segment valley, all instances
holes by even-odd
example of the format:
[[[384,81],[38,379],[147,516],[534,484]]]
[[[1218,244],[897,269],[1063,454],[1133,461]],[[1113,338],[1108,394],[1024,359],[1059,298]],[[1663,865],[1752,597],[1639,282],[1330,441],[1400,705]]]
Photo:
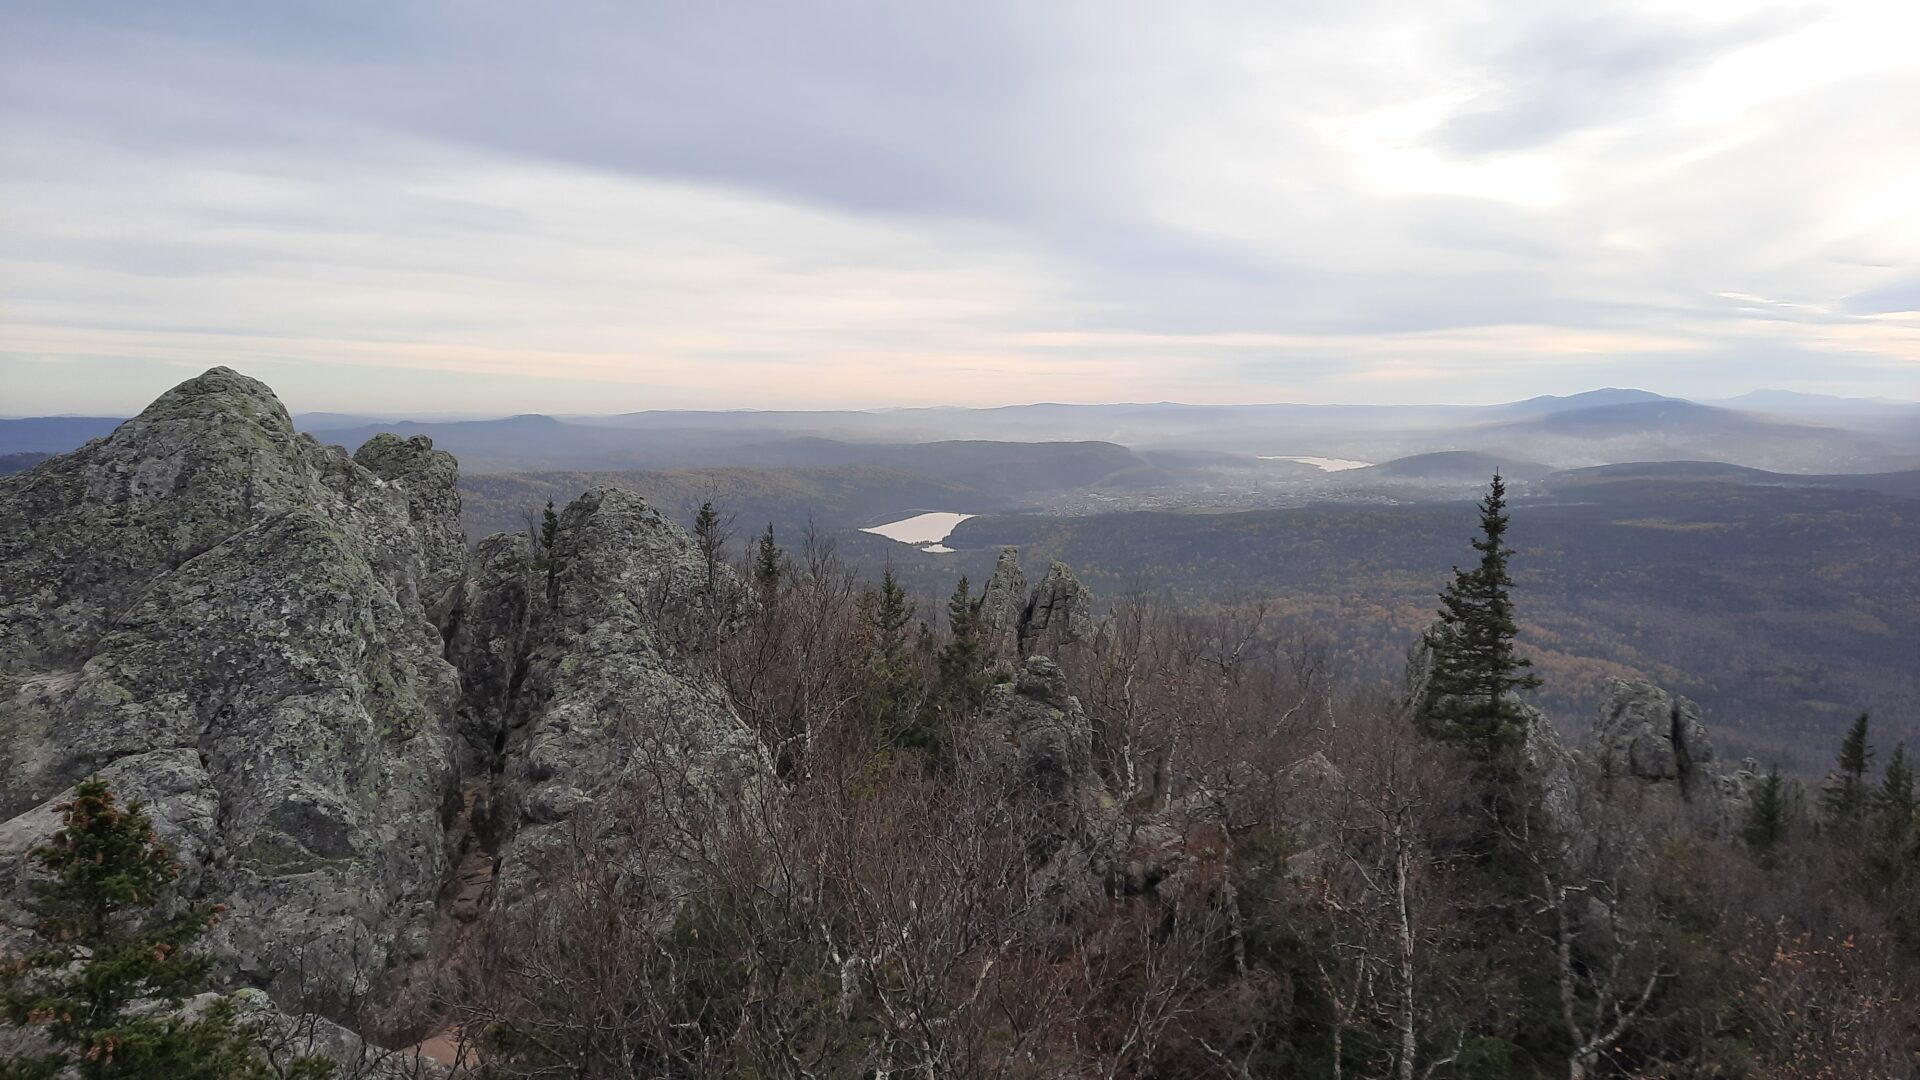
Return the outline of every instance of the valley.
[[[1867,469],[1920,462],[1920,406],[1852,410],[1836,398],[1760,396],[1753,403],[1806,414],[1756,412],[1610,389],[1480,408],[1261,406],[1041,406],[858,413],[670,413],[391,424],[461,456],[462,523],[469,538],[536,529],[541,508],[606,484],[635,490],[682,525],[707,501],[721,511],[736,555],[768,524],[785,543],[813,534],[869,574],[891,566],[931,612],[961,574],[982,582],[1002,546],[1069,563],[1104,596],[1164,596],[1210,609],[1260,607],[1276,631],[1325,633],[1355,674],[1392,679],[1456,555],[1448,545],[1495,470],[1512,483],[1523,639],[1548,677],[1540,699],[1564,726],[1585,725],[1598,681],[1617,674],[1653,677],[1699,699],[1738,752],[1808,770],[1820,765],[1820,736],[1862,709],[1920,739],[1920,468]],[[43,455],[99,430],[100,420],[0,421],[0,444]],[[382,426],[340,427],[354,417],[315,416],[295,423],[346,444]],[[1708,455],[1686,460],[1652,457],[1672,450]],[[1837,441],[1826,424],[1860,425]],[[896,442],[911,429],[927,441]]]

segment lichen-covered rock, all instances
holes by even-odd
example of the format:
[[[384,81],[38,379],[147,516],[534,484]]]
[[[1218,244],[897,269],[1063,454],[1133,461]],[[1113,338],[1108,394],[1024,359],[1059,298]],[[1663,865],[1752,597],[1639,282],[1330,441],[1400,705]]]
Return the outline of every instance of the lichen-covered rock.
[[[1093,633],[1093,596],[1065,563],[1054,561],[1026,604],[1020,620],[1018,635],[1019,652],[1022,656],[1057,655],[1063,647],[1089,640]]]
[[[483,540],[473,552],[444,619],[447,656],[455,663],[461,679],[461,704],[458,728],[465,741],[463,773],[484,773],[495,761],[512,720],[505,714],[517,695],[531,648],[534,621],[545,607],[548,574],[537,563],[532,539],[520,533],[498,533]]]
[[[1062,919],[1086,910],[1105,896],[1120,838],[1120,816],[1094,764],[1091,725],[1056,662],[1044,656],[1032,656],[1022,666],[1013,682],[997,685],[974,730],[970,745],[973,761],[1000,790],[1000,795],[1029,835],[1027,845],[1035,865],[1032,886],[1047,897],[1049,909]]]
[[[1113,895],[1150,895],[1166,900],[1192,897],[1217,885],[1228,854],[1229,840],[1219,812],[1201,792],[1187,798],[1122,807],[1113,796],[1094,758],[1092,727],[1057,662],[1037,654],[1024,662],[1013,681],[997,686],[971,739],[973,761],[998,782],[1005,805],[1027,833],[1026,846],[1034,864],[1028,883],[1052,921],[1065,923],[1098,910]]]
[[[198,888],[218,843],[217,820],[218,796],[196,750],[168,749],[120,758],[99,771],[124,802],[145,804],[159,840],[172,848],[181,867],[178,886],[190,894]],[[0,824],[0,953],[30,951],[34,917],[23,905],[30,883],[43,873],[29,859],[30,850],[44,842],[61,826],[57,806],[74,795],[70,787]]]
[[[1697,705],[1683,697],[1675,697],[1646,680],[1609,679],[1594,732],[1594,744],[1602,769],[1648,781],[1678,780],[1685,790],[1691,788],[1695,779],[1709,774],[1714,753]]]
[[[419,585],[421,606],[431,609],[445,608],[449,592],[462,582],[468,556],[465,536],[460,527],[461,502],[457,487],[457,465],[451,454],[434,450],[430,438],[418,435],[406,438],[382,432],[367,441],[353,455],[354,461],[400,492],[406,499],[411,536],[396,546],[399,557],[420,559]]]
[[[495,538],[483,544],[469,579],[464,631],[456,635],[454,656],[470,686],[505,690],[492,712],[502,719],[503,748],[489,798],[500,807],[497,903],[511,906],[537,895],[556,857],[586,829],[612,827],[603,815],[583,815],[617,792],[637,793],[642,805],[625,807],[663,822],[722,811],[739,803],[770,775],[756,737],[733,711],[719,686],[687,662],[703,642],[737,622],[741,585],[725,565],[710,586],[706,561],[691,537],[634,493],[602,488],[582,495],[562,512],[555,545],[536,560],[530,546]],[[521,655],[509,666],[500,642],[518,634]],[[524,624],[518,612],[527,593],[532,594]],[[500,675],[518,669],[504,688]]]
[[[1013,682],[997,685],[979,726],[976,746],[978,755],[997,774],[1019,789],[1040,793],[1050,801],[1087,808],[1090,794],[1097,803],[1102,784],[1093,764],[1092,729],[1078,701],[1071,695],[1063,672],[1051,658],[1036,656],[1027,659]]]
[[[1219,888],[1231,853],[1223,809],[1203,790],[1175,799],[1142,798],[1124,807],[1114,796],[1095,758],[1093,728],[1057,662],[1043,654],[1027,658],[1011,682],[998,684],[971,732],[968,760],[983,775],[1020,829],[1031,864],[1028,885],[1049,925],[1066,924],[1100,911],[1111,897],[1133,895],[1183,903]]]
[[[986,655],[994,662],[1002,665],[1015,664],[1024,659],[1020,654],[1020,624],[1028,597],[1028,588],[1020,563],[1017,548],[1009,546],[1002,549],[997,558],[995,568],[981,595],[980,606],[980,622]]]
[[[1524,723],[1523,752],[1530,771],[1539,788],[1542,807],[1550,817],[1562,821],[1571,821],[1578,802],[1581,761],[1580,756],[1568,747],[1558,727],[1542,710],[1529,704],[1517,706]]]
[[[551,550],[529,536],[495,535],[469,555],[460,528],[455,461],[423,438],[373,437],[353,455],[298,434],[267,386],[221,367],[174,388],[109,437],[0,483],[0,936],[25,929],[26,853],[59,825],[52,805],[78,779],[95,772],[149,807],[160,837],[179,851],[184,895],[230,907],[209,941],[231,981],[287,989],[281,972],[298,962],[379,1012],[359,1035],[323,1028],[350,1050],[362,1036],[417,1035],[427,1022],[434,962],[456,948],[461,922],[536,906],[557,854],[595,833],[652,821],[655,857],[677,821],[733,810],[770,775],[758,744],[698,658],[739,620],[746,591],[724,565],[714,579],[694,540],[631,492],[594,490],[567,507]],[[663,917],[679,902],[671,875],[654,875]]]
[[[230,905],[213,944],[230,971],[267,983],[289,949],[352,943],[378,986],[421,957],[445,868],[440,819],[448,773],[447,733],[458,691],[425,599],[450,583],[448,538],[458,536],[453,459],[422,440],[373,448],[369,467],[294,431],[285,410],[264,385],[221,367],[174,388],[108,437],[0,482],[0,744],[0,818],[27,814],[22,831],[50,826],[43,807],[77,779],[99,771],[144,791],[159,822],[180,824],[194,895]]]
[[[1715,774],[1713,790],[1731,814],[1744,811],[1750,803],[1757,788],[1768,775],[1768,771],[1756,758],[1747,757],[1731,769]]]

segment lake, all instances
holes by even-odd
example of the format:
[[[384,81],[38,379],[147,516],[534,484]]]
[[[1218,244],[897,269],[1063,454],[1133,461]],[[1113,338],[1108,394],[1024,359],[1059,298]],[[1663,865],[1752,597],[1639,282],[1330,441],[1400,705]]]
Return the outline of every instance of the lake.
[[[1335,472],[1367,467],[1374,463],[1356,460],[1308,456],[1261,456],[1261,460],[1279,460],[1311,465],[1327,472]]]
[[[899,542],[921,546],[921,550],[933,553],[948,552],[952,550],[941,544],[959,523],[977,515],[946,512],[931,512],[916,515],[888,523],[861,529],[861,531],[876,534]]]

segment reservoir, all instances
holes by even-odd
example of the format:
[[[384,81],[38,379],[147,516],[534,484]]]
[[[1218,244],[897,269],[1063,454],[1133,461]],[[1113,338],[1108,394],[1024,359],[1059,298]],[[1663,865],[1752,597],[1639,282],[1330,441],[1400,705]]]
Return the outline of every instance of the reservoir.
[[[942,552],[951,550],[940,543],[962,522],[976,515],[947,512],[929,512],[880,525],[864,528],[860,531],[876,534],[899,542],[921,546],[923,551]]]
[[[1261,460],[1280,460],[1315,466],[1325,472],[1335,472],[1367,467],[1373,463],[1358,460],[1308,456],[1262,456]]]

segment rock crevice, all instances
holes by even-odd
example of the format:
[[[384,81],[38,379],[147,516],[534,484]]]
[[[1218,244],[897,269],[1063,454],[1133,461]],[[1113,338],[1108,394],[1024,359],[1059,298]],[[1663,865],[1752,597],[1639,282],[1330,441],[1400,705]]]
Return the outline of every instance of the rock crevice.
[[[743,590],[714,588],[694,541],[633,493],[592,491],[567,508],[552,551],[528,536],[494,535],[469,552],[460,528],[456,462],[422,437],[376,436],[352,454],[300,434],[266,385],[221,367],[178,385],[108,437],[0,481],[0,745],[0,854],[21,856],[55,827],[52,805],[79,779],[96,772],[151,806],[161,836],[179,849],[187,894],[231,908],[210,942],[230,978],[297,998],[292,971],[334,965],[384,1011],[372,1034],[400,1035],[427,1014],[431,975],[467,920],[538,894],[551,853],[569,839],[579,813],[628,784],[669,811],[685,802],[736,799],[765,772],[756,742],[687,657],[735,613],[713,599]],[[22,858],[0,858],[0,933],[24,933]],[[637,784],[635,776],[672,767],[675,784]]]

